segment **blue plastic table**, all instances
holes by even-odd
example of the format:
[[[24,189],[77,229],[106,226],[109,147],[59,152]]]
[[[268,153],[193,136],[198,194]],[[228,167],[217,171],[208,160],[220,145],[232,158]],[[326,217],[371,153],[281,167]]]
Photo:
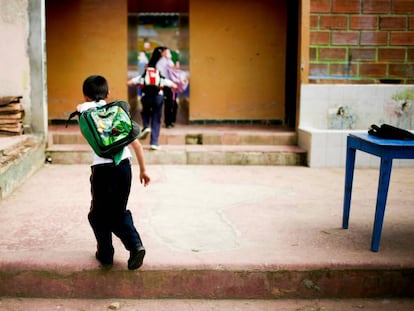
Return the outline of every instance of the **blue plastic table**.
[[[344,229],[348,229],[349,223],[350,208],[355,161],[356,149],[370,154],[375,155],[381,158],[379,180],[377,194],[376,208],[374,222],[371,244],[371,250],[376,253],[379,249],[385,210],[393,159],[414,159],[414,140],[404,141],[406,140],[396,140],[383,139],[367,134],[348,134],[347,141],[345,184],[342,227]]]

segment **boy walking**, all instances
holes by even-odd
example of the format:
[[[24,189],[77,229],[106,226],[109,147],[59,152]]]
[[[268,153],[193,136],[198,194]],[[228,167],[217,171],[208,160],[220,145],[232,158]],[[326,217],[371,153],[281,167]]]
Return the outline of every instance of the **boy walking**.
[[[114,233],[122,242],[125,247],[130,253],[128,261],[128,269],[133,270],[138,269],[142,265],[145,254],[145,250],[139,234],[134,225],[131,212],[127,208],[127,204],[130,192],[132,176],[130,159],[132,155],[129,146],[133,149],[139,165],[140,175],[140,182],[146,186],[150,183],[150,178],[146,172],[142,146],[137,139],[123,149],[122,160],[118,165],[115,165],[112,159],[100,157],[94,153],[90,179],[92,197],[90,211],[88,215],[89,222],[93,230],[97,243],[96,259],[99,261],[102,267],[108,269],[112,267],[113,263],[114,249],[112,243],[112,233]],[[81,112],[94,107],[106,104],[106,100],[109,95],[108,83],[104,77],[97,75],[87,77],[83,84],[83,93],[85,102],[77,106],[77,110]]]

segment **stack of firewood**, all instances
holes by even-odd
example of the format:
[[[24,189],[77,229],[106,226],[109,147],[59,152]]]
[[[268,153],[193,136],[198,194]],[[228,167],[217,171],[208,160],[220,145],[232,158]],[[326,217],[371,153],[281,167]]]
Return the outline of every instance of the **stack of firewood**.
[[[23,124],[24,110],[20,100],[23,96],[6,96],[4,97],[0,97],[0,135],[4,136],[13,135],[19,135],[23,134]]]

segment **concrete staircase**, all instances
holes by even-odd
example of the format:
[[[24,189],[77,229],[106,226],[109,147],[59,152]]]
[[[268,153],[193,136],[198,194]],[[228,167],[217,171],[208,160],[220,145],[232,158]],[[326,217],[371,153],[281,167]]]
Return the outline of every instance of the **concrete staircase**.
[[[306,152],[297,146],[297,135],[294,131],[274,126],[254,125],[178,125],[172,129],[162,128],[159,141],[161,146],[161,150],[149,152],[149,137],[142,142],[146,150],[145,155],[147,164],[158,164],[223,165],[266,165],[303,166],[306,162]],[[49,132],[48,146],[46,152],[47,157],[52,163],[61,164],[88,164],[92,161],[90,149],[75,124],[67,128],[60,126],[50,126]]]
[[[14,189],[20,185],[44,164],[44,144],[45,146],[44,138],[38,135],[27,134],[27,135],[0,137],[0,201],[5,198],[14,191]]]

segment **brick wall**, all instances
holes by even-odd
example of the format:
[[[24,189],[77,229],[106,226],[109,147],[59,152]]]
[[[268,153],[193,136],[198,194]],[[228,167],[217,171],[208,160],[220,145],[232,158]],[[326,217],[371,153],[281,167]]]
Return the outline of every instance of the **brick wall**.
[[[310,59],[309,78],[311,83],[393,83],[410,84],[414,83],[414,14],[414,0],[310,0]]]

